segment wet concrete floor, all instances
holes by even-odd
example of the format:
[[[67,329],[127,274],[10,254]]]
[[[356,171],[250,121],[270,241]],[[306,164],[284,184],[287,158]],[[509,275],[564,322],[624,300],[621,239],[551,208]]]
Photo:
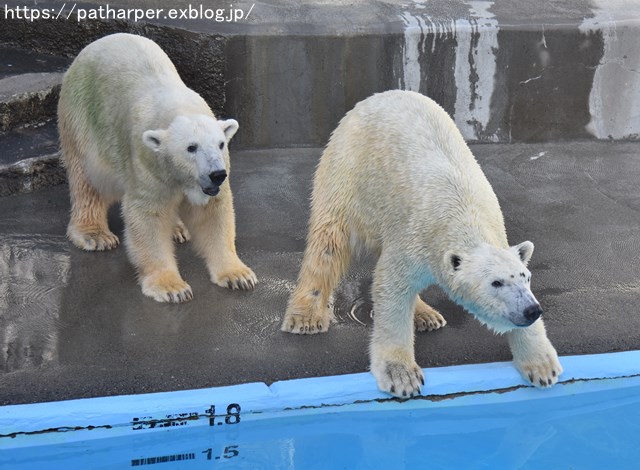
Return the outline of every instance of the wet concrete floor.
[[[0,405],[111,395],[187,389],[243,383],[360,372],[367,370],[367,345],[372,323],[370,292],[372,259],[356,261],[336,294],[336,320],[327,334],[303,337],[278,331],[289,292],[293,289],[304,246],[312,174],[321,149],[293,149],[232,152],[232,187],[235,195],[239,255],[258,274],[260,285],[252,292],[232,292],[210,284],[204,265],[186,244],[176,249],[182,274],[194,289],[194,301],[179,305],[159,304],[141,294],[123,248],[103,253],[83,253],[64,239],[69,207],[66,185],[0,199]],[[532,287],[544,309],[549,336],[561,355],[640,349],[640,316],[637,309],[640,290],[640,143],[583,142],[546,144],[496,144],[471,146],[501,201],[511,244],[530,239],[537,245],[530,266],[533,275]],[[491,333],[445,297],[438,288],[430,288],[423,297],[446,317],[448,325],[440,331],[417,334],[416,359],[422,367],[510,360],[506,340]],[[109,216],[112,229],[121,236],[122,223],[116,207]]]
[[[4,45],[0,45],[0,79],[15,75],[30,73],[40,73],[63,72],[70,64],[71,60],[68,58],[56,56]]]

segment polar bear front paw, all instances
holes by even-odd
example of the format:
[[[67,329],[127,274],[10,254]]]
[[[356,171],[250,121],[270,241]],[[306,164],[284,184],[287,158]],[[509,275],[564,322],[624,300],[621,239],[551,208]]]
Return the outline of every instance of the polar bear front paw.
[[[177,273],[171,272],[162,272],[149,275],[142,279],[142,293],[159,302],[181,303],[192,300],[193,296],[192,289]]]
[[[547,388],[557,383],[559,377],[562,373],[563,369],[560,363],[557,355],[554,350],[553,354],[550,353],[534,359],[524,360],[514,360],[516,366],[524,378],[532,383],[535,387],[542,388]]]
[[[108,230],[98,228],[90,229],[81,229],[75,226],[69,226],[67,233],[69,238],[75,246],[86,251],[104,251],[116,248],[120,242],[118,237]]]
[[[414,360],[410,359],[401,359],[397,357],[393,359],[372,361],[371,371],[376,379],[380,390],[389,393],[395,397],[404,398],[416,396],[420,394],[421,385],[424,385],[424,379],[423,372]]]
[[[238,262],[235,266],[221,270],[212,276],[212,282],[216,285],[234,290],[240,289],[243,290],[249,290],[254,288],[258,282],[257,277],[251,269],[238,260]]]
[[[443,316],[437,311],[419,299],[418,303],[416,305],[414,316],[414,322],[415,330],[420,332],[425,331],[431,331],[439,329],[445,326],[447,323]]]

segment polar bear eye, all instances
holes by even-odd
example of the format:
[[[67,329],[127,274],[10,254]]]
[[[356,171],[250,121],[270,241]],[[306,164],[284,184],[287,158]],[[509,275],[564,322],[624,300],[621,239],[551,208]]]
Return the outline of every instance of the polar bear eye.
[[[219,149],[222,150],[224,147],[224,142],[221,142],[219,145]]]
[[[498,288],[503,286],[503,282],[496,280],[497,281],[493,281],[491,285],[494,287]]]
[[[197,151],[198,147],[198,145],[196,144],[192,144],[187,147],[187,151],[190,153],[195,153]]]

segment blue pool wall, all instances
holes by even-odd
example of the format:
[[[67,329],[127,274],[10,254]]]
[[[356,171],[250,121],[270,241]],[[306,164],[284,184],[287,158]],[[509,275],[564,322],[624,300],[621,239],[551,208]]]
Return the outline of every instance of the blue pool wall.
[[[203,389],[146,394],[94,398],[0,407],[0,449],[34,445],[40,442],[83,440],[162,430],[168,427],[209,425],[210,411],[215,406],[215,414],[223,419],[232,405],[239,405],[243,420],[268,418],[287,413],[309,413],[338,412],[339,408],[354,404],[376,407],[423,407],[433,403],[444,407],[448,398],[470,395],[467,399],[473,401],[473,395],[485,392],[506,391],[522,388],[523,392],[515,394],[495,393],[497,400],[550,398],[563,393],[562,384],[584,381],[640,376],[640,350],[616,353],[561,357],[564,370],[559,384],[550,389],[541,390],[530,387],[521,377],[511,362],[465,365],[424,369],[426,381],[421,398],[405,401],[396,400],[379,391],[371,374],[367,373],[300,379],[277,382],[268,387],[264,382]]]

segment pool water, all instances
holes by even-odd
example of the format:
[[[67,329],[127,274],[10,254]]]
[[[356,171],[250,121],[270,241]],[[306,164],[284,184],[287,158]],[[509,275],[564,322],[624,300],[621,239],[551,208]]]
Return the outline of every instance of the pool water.
[[[550,390],[541,391],[529,388],[406,401],[377,401],[341,406],[330,406],[250,414],[227,415],[225,425],[220,421],[182,428],[174,427],[113,438],[102,438],[64,442],[64,433],[56,433],[55,443],[33,447],[6,449],[0,453],[0,468],[28,468],[101,469],[139,467],[164,469],[181,468],[309,469],[318,468],[343,469],[450,468],[637,468],[640,455],[640,377],[582,381],[558,385]]]

